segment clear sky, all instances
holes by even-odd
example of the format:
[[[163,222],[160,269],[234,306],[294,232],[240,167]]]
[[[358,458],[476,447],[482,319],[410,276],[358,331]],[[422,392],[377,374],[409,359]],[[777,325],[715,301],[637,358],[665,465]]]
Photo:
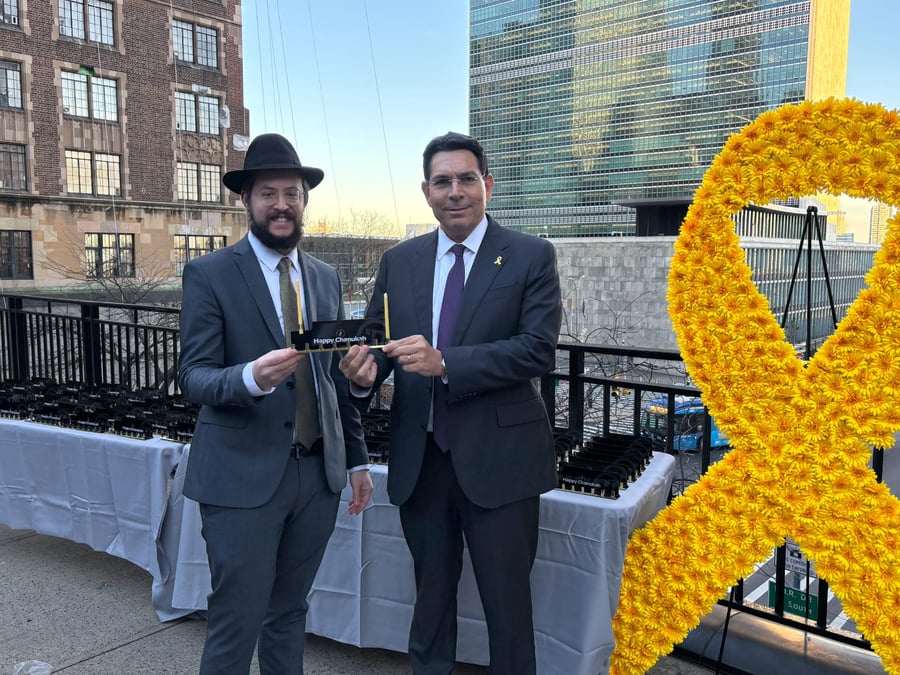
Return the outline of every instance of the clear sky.
[[[896,30],[900,23],[900,2],[896,0],[851,0],[851,15],[847,83],[847,95],[868,102],[880,103],[889,108],[900,109],[900,90],[897,83],[896,64],[900,63],[900,41]],[[869,212],[872,202],[842,198],[842,208],[846,209],[850,230],[854,232],[856,241],[868,241]]]
[[[422,179],[421,153],[428,140],[447,131],[468,132],[468,3],[461,0],[438,2],[416,0],[244,0],[245,105],[250,111],[252,136],[265,131],[279,131],[294,140],[302,162],[325,169],[326,179],[311,195],[307,220],[313,222],[321,217],[350,219],[351,212],[375,211],[400,224],[435,222],[419,187]],[[282,39],[278,24],[284,27]]]
[[[294,140],[302,162],[325,169],[326,181],[311,194],[308,221],[350,219],[353,212],[375,211],[397,225],[398,235],[406,224],[435,222],[419,188],[422,179],[421,152],[429,139],[450,130],[468,132],[468,1],[437,2],[418,0],[243,0],[245,105],[250,110],[251,136],[274,130]],[[900,94],[895,73],[900,59],[900,0],[852,0],[847,95],[900,109]],[[867,221],[868,206],[845,204],[850,220]],[[856,227],[858,242],[868,236]]]

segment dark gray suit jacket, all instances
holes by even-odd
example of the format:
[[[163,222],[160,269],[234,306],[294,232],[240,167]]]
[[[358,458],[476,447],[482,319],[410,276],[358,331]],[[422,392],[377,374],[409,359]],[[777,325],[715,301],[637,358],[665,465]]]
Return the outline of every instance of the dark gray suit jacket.
[[[228,507],[250,507],[262,505],[274,494],[289,459],[296,402],[293,375],[272,393],[261,397],[250,396],[242,380],[243,366],[267,352],[285,346],[284,333],[258,261],[246,237],[234,245],[191,261],[184,267],[181,324],[182,351],[178,381],[185,397],[202,405],[191,446],[190,459],[184,483],[184,494],[198,502]],[[348,383],[337,367],[340,351],[311,355],[318,385],[318,405],[325,452],[325,469],[330,490],[338,493],[346,483],[346,467],[366,464],[368,460],[359,412],[348,397]],[[338,320],[344,317],[339,277],[332,267],[301,251],[300,263],[304,284],[304,299],[312,320]]]
[[[546,240],[502,228],[489,218],[487,230],[465,285],[451,345],[442,350],[448,373],[451,454],[461,488],[474,504],[490,508],[546,492],[558,486],[552,429],[535,380],[553,369],[561,317],[560,289],[554,247]],[[421,333],[432,345],[432,301],[437,231],[398,244],[383,255],[368,316],[383,318],[383,293],[388,292],[391,336],[395,339]],[[391,432],[388,483],[390,499],[395,505],[405,503],[415,486],[423,459],[434,379],[404,372],[378,350],[373,350],[378,364],[377,387],[393,369],[395,386],[391,409]]]

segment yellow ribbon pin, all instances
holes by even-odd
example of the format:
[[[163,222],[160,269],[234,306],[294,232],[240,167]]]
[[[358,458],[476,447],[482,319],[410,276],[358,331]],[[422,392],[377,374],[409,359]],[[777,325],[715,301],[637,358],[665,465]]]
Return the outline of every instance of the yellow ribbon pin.
[[[494,264],[499,266],[500,265],[502,264],[502,256],[499,256],[495,259]]]

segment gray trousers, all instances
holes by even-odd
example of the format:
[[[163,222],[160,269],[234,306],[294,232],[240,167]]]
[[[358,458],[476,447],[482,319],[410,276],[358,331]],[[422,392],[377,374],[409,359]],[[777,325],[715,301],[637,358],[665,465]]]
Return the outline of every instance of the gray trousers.
[[[334,527],[340,496],[327,487],[321,454],[288,461],[283,478],[271,500],[256,508],[230,508],[201,504],[202,534],[206,542],[213,590],[208,598],[208,627],[200,670],[201,675],[247,675],[258,640],[260,675],[302,675],[307,606],[307,597]]]

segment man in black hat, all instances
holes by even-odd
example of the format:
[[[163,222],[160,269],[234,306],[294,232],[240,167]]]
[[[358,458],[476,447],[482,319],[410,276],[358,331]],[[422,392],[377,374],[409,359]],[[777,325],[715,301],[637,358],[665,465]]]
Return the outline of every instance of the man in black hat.
[[[323,170],[302,165],[292,145],[278,134],[263,134],[250,143],[242,170],[225,173],[223,183],[240,196],[249,216],[250,233],[236,244],[189,262],[184,269],[179,384],[186,397],[202,406],[192,441],[183,494],[199,502],[213,588],[208,598],[208,625],[200,675],[247,675],[257,640],[261,675],[302,674],[307,596],[334,526],[340,494],[349,474],[353,492],[348,512],[358,514],[367,506],[372,490],[360,414],[348,399],[348,386],[338,367],[339,352],[305,355],[290,346],[290,332],[313,322],[344,319],[340,281],[334,268],[298,249],[308,192],[323,180]]]

